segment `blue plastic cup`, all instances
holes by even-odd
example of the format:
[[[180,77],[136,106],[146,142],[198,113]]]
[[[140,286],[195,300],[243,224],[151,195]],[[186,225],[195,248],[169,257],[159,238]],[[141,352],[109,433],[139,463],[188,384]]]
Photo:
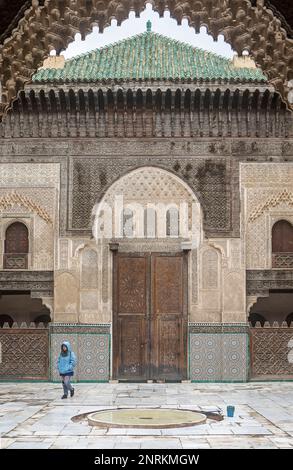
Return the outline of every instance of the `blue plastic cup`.
[[[234,416],[235,406],[233,406],[229,405],[228,407],[227,405],[227,415],[228,417],[232,417]]]

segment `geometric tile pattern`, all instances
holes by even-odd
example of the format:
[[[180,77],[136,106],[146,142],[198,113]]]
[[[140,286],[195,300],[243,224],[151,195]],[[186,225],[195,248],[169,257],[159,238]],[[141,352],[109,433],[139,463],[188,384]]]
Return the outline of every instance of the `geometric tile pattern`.
[[[108,381],[110,377],[110,335],[102,333],[91,333],[88,327],[89,333],[51,333],[51,356],[50,360],[51,366],[51,380],[55,381],[59,381],[60,377],[56,368],[56,363],[60,350],[60,346],[63,341],[67,340],[71,343],[72,349],[77,356],[77,363],[73,380],[76,381]]]
[[[223,334],[222,337],[222,355],[223,359],[222,368],[223,373],[222,380],[227,381],[246,381],[248,372],[248,335],[232,334]]]
[[[221,335],[217,334],[197,334],[193,335],[190,335],[190,380],[213,381],[217,381],[221,380],[221,357],[220,353],[221,347]]]
[[[79,380],[96,380],[109,381],[109,366],[110,362],[109,353],[109,335],[85,334],[78,336],[78,344],[79,366]]]
[[[248,350],[247,345],[248,338],[247,334],[237,333],[201,333],[197,334],[190,334],[189,351],[190,380],[195,381],[247,381],[247,376]]]

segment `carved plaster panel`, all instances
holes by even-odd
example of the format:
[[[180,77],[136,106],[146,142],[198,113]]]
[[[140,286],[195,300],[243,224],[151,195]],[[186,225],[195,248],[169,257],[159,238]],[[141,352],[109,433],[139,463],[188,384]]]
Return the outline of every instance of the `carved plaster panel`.
[[[293,163],[287,163],[278,164],[274,163],[264,163],[260,164],[254,163],[240,165],[241,194],[242,213],[243,212],[241,231],[244,237],[246,252],[246,269],[271,269],[271,234],[273,225],[277,220],[284,219],[292,222],[293,218]]]
[[[180,235],[186,238],[194,240],[194,243],[199,244],[201,237],[202,223],[200,206],[197,198],[185,182],[170,172],[154,167],[142,167],[129,173],[122,177],[111,186],[100,203],[93,208],[93,233],[96,239],[100,237],[112,238],[113,237],[120,238],[123,232],[121,225],[122,221],[121,215],[123,207],[133,210],[134,215],[133,230],[134,230],[133,237],[144,238],[145,234],[144,226],[145,220],[144,210],[149,209],[156,210],[156,228],[155,232],[158,238],[166,238],[166,212],[175,205],[179,212]],[[112,219],[112,226],[108,223]]]
[[[0,178],[1,182],[0,197],[0,213],[2,220],[1,236],[2,240],[2,246],[5,236],[5,228],[8,224],[20,219],[20,217],[25,217],[24,223],[28,223],[29,235],[29,268],[35,270],[54,270],[54,241],[55,237],[58,233],[58,208],[59,178],[60,168],[59,164],[33,164],[12,163],[6,164],[2,163],[0,166]]]
[[[70,320],[72,323],[78,322],[79,300],[79,284],[75,276],[71,273],[67,272],[64,272],[55,276],[54,289],[54,303],[55,321],[66,322]]]
[[[97,252],[94,250],[87,247],[81,251],[81,289],[94,289],[98,287],[98,259]]]

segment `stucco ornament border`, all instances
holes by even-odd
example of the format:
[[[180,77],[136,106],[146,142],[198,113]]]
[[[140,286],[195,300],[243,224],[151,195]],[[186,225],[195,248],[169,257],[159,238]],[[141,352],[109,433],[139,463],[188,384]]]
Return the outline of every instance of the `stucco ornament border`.
[[[16,205],[20,205],[33,212],[40,216],[47,224],[53,225],[52,219],[46,211],[38,204],[28,197],[20,194],[15,191],[13,191],[1,197],[0,198],[0,211],[8,209]]]
[[[250,214],[247,220],[248,224],[249,223],[253,222],[267,210],[278,205],[283,202],[287,203],[289,206],[293,206],[293,192],[288,190],[286,187],[285,189],[280,192],[277,194],[273,195],[269,198],[265,202],[258,205]]]

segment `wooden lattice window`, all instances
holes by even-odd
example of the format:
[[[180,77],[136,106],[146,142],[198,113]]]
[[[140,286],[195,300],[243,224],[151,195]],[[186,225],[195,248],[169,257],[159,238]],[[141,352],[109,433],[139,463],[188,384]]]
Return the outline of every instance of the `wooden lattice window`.
[[[15,222],[7,227],[5,236],[4,259],[4,269],[27,269],[28,264],[29,242],[28,230],[25,224],[19,222]]]
[[[285,220],[280,220],[273,225],[272,232],[272,268],[287,268],[293,269],[293,227],[291,223]]]

